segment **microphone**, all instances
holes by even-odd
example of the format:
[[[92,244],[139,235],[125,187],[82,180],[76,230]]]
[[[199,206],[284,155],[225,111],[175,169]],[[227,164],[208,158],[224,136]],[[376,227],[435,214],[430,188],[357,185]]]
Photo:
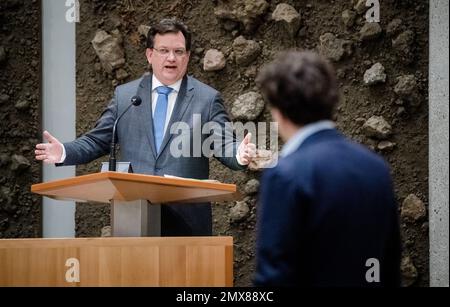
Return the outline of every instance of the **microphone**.
[[[112,139],[110,147],[109,166],[109,171],[116,171],[116,127],[119,121],[122,117],[131,107],[132,106],[139,106],[142,102],[141,98],[138,96],[133,96],[131,99],[131,103],[121,114],[115,121],[113,126]]]

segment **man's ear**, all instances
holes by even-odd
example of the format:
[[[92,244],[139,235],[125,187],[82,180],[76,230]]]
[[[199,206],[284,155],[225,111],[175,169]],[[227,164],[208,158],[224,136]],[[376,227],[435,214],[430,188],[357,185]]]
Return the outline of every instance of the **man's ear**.
[[[153,49],[147,48],[146,51],[146,57],[149,64],[152,64],[152,61]]]

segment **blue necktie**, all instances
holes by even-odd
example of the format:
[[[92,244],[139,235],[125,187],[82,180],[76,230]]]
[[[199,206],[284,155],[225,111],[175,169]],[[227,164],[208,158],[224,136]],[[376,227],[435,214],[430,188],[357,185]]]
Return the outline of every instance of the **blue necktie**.
[[[160,86],[156,88],[158,95],[153,119],[155,142],[157,153],[159,153],[161,144],[164,136],[164,128],[166,119],[168,103],[168,96],[173,89],[169,87],[164,86]]]

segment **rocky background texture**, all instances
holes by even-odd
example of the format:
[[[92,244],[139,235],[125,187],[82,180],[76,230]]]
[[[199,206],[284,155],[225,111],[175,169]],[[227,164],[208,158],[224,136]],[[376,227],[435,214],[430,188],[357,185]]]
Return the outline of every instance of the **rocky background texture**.
[[[30,185],[41,182],[41,165],[34,161],[34,145],[40,137],[40,31],[40,5],[38,1],[1,0],[0,5],[0,238],[37,237],[41,235],[41,202],[40,197],[30,192]]]

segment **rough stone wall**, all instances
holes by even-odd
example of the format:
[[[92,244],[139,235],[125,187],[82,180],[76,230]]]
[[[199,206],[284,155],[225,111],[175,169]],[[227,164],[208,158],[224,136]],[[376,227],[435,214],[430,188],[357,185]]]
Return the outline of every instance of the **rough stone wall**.
[[[39,196],[31,194],[30,189],[31,184],[40,182],[41,174],[41,165],[34,161],[34,145],[38,140],[40,133],[40,19],[40,5],[38,1],[2,0],[0,4],[0,238],[38,237],[41,232],[41,202]]]
[[[233,117],[258,121],[270,121],[268,109],[263,108],[254,94],[238,97],[252,91],[257,91],[254,80],[259,69],[280,51],[291,48],[317,50],[329,58],[336,68],[341,90],[341,101],[336,119],[338,126],[348,137],[369,147],[384,156],[391,165],[402,222],[403,248],[402,270],[406,286],[428,286],[428,280],[428,105],[427,96],[428,68],[428,1],[416,0],[381,0],[380,24],[367,24],[364,17],[365,1],[326,1],[230,0],[226,1],[192,0],[142,1],[137,0],[93,1],[81,0],[81,21],[77,26],[77,134],[80,135],[90,129],[111,97],[115,85],[137,79],[148,69],[145,57],[145,27],[139,27],[166,17],[178,17],[189,25],[194,34],[189,73],[222,92],[227,109]],[[257,209],[256,193],[260,175],[258,171],[236,172],[227,169],[215,160],[211,160],[211,178],[226,182],[236,183],[245,196],[242,202],[214,204],[214,230],[217,235],[233,235],[235,243],[235,286],[250,286],[254,267],[255,221]],[[108,206],[77,205],[77,236],[100,236],[101,228],[109,224]],[[113,52],[101,62],[91,43],[99,30],[104,30],[96,40],[110,42]],[[99,171],[100,160],[77,168],[78,175]],[[261,114],[242,112],[244,100],[261,109]]]

